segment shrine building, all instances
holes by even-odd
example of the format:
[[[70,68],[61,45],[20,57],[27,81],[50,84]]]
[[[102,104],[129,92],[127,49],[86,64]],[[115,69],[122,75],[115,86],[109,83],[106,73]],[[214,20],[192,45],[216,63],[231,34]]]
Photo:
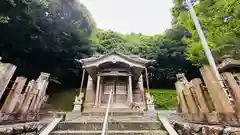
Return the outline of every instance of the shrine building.
[[[81,62],[84,74],[85,74],[85,70],[88,74],[88,78],[85,96],[84,108],[85,107],[105,108],[107,105],[111,89],[113,90],[113,103],[112,107],[117,108],[129,108],[129,105],[134,102],[136,104],[141,108],[145,108],[144,92],[143,79],[143,73],[147,73],[146,67],[145,65],[151,60],[147,60],[134,55],[125,55],[121,53],[115,51],[104,55],[100,55],[89,57],[91,58],[80,59],[79,62]],[[80,92],[83,86],[81,85]],[[83,82],[84,77],[81,81]],[[148,80],[147,83],[148,86]]]

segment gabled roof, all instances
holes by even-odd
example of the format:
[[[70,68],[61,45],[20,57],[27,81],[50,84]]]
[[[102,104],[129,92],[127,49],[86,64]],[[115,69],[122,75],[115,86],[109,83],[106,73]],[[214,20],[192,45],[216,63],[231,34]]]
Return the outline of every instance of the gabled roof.
[[[99,61],[112,55],[112,56],[115,55],[116,55],[130,62],[137,63],[141,65],[145,65],[147,63],[151,61],[140,57],[136,55],[125,55],[121,53],[114,51],[112,52],[111,52],[105,55],[96,55],[89,58],[81,59],[78,61],[81,62],[83,65],[84,66],[88,65],[88,63],[94,63]]]

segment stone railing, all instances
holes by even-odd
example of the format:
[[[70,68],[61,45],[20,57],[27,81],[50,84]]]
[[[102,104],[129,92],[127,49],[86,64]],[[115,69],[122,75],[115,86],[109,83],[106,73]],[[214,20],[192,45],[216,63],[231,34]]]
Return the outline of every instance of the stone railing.
[[[108,124],[109,116],[109,112],[113,110],[109,110],[113,108],[110,107],[112,107],[113,97],[113,89],[111,89],[110,94],[108,101],[108,104],[106,109],[105,118],[104,116],[104,121],[102,129],[101,135],[107,135],[108,133]],[[112,116],[112,111],[111,114]]]

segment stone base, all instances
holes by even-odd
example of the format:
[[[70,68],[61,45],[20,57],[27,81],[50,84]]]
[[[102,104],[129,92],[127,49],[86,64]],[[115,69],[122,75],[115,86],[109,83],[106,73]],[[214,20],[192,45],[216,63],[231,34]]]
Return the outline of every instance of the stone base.
[[[154,104],[148,104],[147,107],[148,111],[154,111],[155,113],[155,108]]]
[[[79,111],[74,111],[72,112],[68,112],[65,117],[65,121],[72,121],[81,117],[82,115],[83,114]]]
[[[81,104],[75,104],[73,110],[74,111],[80,111],[81,113],[81,106],[82,108]]]

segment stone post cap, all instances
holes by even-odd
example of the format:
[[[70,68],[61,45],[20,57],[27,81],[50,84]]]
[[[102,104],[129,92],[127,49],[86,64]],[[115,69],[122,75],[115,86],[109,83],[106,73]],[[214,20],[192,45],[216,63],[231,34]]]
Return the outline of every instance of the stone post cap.
[[[80,93],[79,97],[82,99],[84,97],[84,93]]]
[[[50,73],[42,72],[41,71],[40,76],[47,77],[47,79],[50,75]]]
[[[185,77],[185,73],[180,73],[176,74],[176,76],[178,80]]]
[[[39,77],[38,77],[37,81],[42,80],[48,80],[50,75],[50,73],[41,72]]]

